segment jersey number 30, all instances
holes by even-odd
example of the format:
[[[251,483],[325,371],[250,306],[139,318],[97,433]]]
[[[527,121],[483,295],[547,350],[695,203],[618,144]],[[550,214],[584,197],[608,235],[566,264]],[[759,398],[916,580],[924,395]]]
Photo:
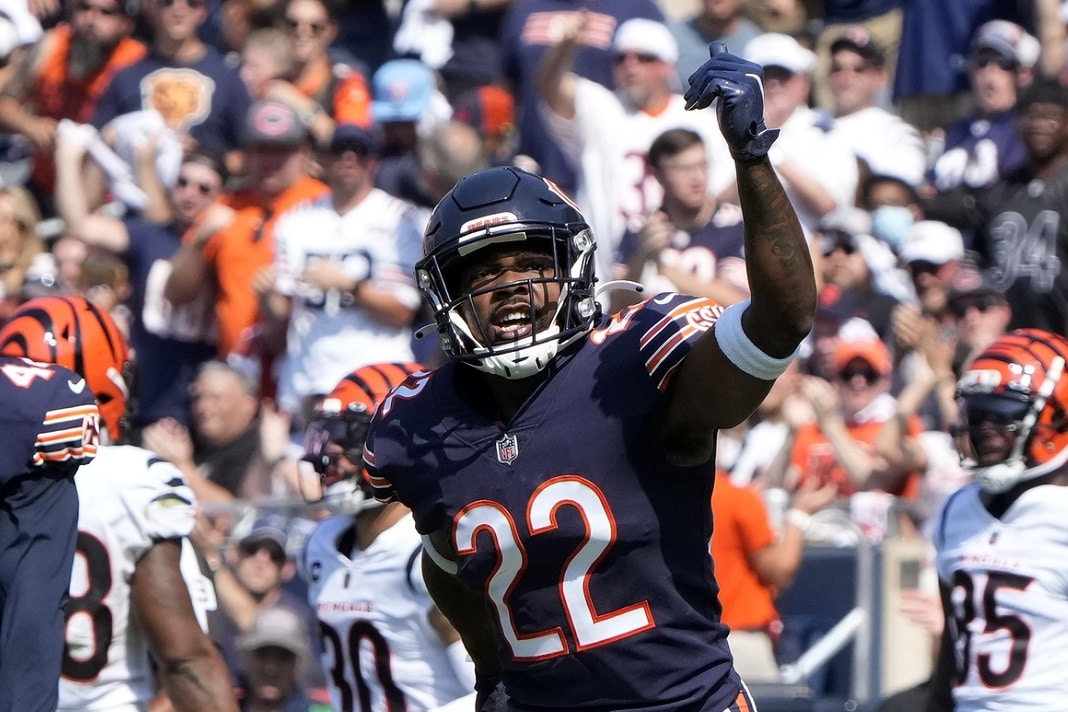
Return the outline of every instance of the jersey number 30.
[[[586,528],[585,537],[568,559],[559,586],[564,611],[578,650],[584,650],[607,644],[652,628],[654,624],[652,613],[646,600],[610,612],[600,613],[596,610],[589,589],[590,576],[616,539],[617,534],[615,520],[602,493],[592,482],[572,474],[549,479],[534,492],[527,506],[527,522],[532,536],[549,533],[557,528],[557,512],[562,507],[571,507],[581,516]],[[508,601],[509,595],[527,568],[527,554],[520,541],[516,523],[507,510],[495,502],[479,501],[459,512],[456,523],[456,550],[459,555],[474,554],[479,532],[488,532],[495,541],[500,561],[488,580],[488,592],[498,616],[500,628],[516,661],[538,660],[568,654],[568,647],[562,628],[558,626],[544,631],[522,634],[518,633]]]

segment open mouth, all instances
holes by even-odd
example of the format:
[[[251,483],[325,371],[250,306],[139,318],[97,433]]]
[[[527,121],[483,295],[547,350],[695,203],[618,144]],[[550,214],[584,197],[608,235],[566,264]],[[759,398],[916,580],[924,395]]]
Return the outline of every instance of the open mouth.
[[[516,305],[499,310],[495,315],[491,327],[491,332],[494,342],[512,341],[529,336],[533,333],[532,316],[529,306],[520,306]]]

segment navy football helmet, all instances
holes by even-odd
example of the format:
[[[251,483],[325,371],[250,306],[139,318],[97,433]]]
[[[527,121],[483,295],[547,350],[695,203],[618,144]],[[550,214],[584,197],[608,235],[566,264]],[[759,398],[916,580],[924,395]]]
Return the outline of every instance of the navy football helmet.
[[[424,237],[424,258],[415,266],[418,286],[431,305],[443,349],[450,356],[485,372],[513,379],[527,378],[543,369],[559,350],[590,331],[597,318],[599,309],[593,293],[595,240],[592,231],[575,204],[550,180],[513,167],[497,167],[480,171],[459,181],[434,209]],[[530,335],[505,343],[491,344],[489,324],[469,323],[470,309],[460,310],[473,296],[503,289],[514,290],[525,283],[533,301],[536,284],[559,283],[561,293],[549,326],[537,329],[537,314],[530,314]],[[472,254],[486,247],[518,242],[553,256],[554,274],[469,292],[469,285],[459,283],[459,275]]]

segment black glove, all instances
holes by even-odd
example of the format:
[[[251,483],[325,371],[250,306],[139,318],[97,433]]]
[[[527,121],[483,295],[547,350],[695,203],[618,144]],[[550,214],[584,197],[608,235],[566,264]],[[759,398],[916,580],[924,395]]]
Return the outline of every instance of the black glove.
[[[706,108],[718,97],[717,113],[721,131],[735,159],[741,161],[755,161],[764,157],[779,134],[779,129],[769,130],[764,126],[763,71],[761,66],[729,53],[723,42],[713,42],[710,46],[710,59],[689,77],[690,86],[685,95],[687,110]]]

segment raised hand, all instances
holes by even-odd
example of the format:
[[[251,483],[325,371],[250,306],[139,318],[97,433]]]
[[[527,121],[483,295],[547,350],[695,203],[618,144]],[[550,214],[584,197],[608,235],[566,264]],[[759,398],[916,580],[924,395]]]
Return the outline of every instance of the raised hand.
[[[779,133],[778,129],[768,130],[764,124],[763,71],[761,66],[728,52],[723,42],[713,42],[710,46],[711,58],[689,77],[690,86],[685,95],[687,110],[703,109],[717,99],[717,114],[721,130],[734,158],[740,161],[757,161],[765,156]]]

